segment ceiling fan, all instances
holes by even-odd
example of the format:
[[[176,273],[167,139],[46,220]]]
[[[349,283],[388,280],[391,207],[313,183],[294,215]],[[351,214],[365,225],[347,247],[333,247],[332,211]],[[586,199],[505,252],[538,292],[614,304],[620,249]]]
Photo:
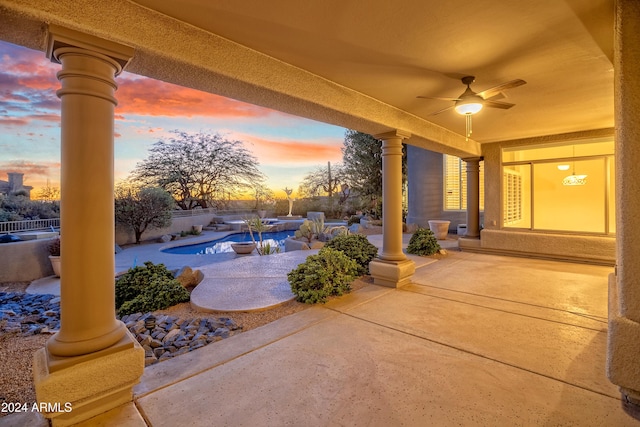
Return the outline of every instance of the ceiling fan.
[[[504,97],[502,91],[520,86],[526,84],[525,80],[517,79],[501,84],[477,93],[472,90],[470,86],[475,80],[475,76],[466,76],[461,79],[463,84],[467,86],[466,90],[457,98],[434,97],[426,96],[419,96],[416,98],[429,99],[434,99],[448,101],[453,101],[454,105],[448,107],[430,114],[431,115],[439,114],[452,108],[458,113],[466,116],[467,127],[466,132],[467,141],[471,133],[471,116],[477,113],[484,107],[508,109],[516,105],[509,103],[496,101],[495,98],[499,99]]]

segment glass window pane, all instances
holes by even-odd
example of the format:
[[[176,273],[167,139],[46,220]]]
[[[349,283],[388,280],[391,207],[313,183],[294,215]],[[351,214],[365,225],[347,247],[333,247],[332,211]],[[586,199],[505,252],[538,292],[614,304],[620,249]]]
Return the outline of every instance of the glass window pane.
[[[572,161],[570,170],[558,170],[558,163],[540,163],[534,165],[534,198],[533,202],[534,222],[534,228],[538,230],[553,230],[591,232],[605,233],[605,187],[606,183],[604,159],[600,159]],[[563,180],[572,174],[579,175],[586,175],[586,185],[563,185]]]

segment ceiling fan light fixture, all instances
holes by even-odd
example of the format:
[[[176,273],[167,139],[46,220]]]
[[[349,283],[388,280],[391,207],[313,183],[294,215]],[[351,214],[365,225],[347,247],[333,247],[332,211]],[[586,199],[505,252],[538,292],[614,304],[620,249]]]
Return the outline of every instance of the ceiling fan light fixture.
[[[483,107],[482,103],[475,99],[470,99],[468,100],[463,100],[457,101],[454,108],[457,113],[463,115],[472,115],[478,113]]]

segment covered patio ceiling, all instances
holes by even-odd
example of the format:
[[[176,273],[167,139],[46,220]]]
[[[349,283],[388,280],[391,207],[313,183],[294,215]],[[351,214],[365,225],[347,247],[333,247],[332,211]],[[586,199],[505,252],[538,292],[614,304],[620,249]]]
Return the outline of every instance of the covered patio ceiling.
[[[400,2],[377,0],[346,1],[248,0],[229,2],[202,0],[115,0],[107,3],[88,0],[45,2],[34,0],[3,0],[0,4],[0,39],[44,51],[46,40],[46,24],[52,23],[132,46],[137,50],[128,71],[373,134],[399,128],[413,135],[409,142],[428,149],[462,156],[479,154],[483,143],[601,129],[613,129],[613,0],[521,0],[514,2],[495,0],[404,0]],[[465,119],[451,109],[435,116],[431,114],[454,104],[450,101],[415,98],[419,95],[455,98],[465,90],[459,79],[467,74],[477,76],[472,88],[478,92],[514,79],[524,79],[528,84],[504,91],[502,101],[516,104],[508,110],[486,108],[473,117],[473,133],[471,141],[465,141]]]

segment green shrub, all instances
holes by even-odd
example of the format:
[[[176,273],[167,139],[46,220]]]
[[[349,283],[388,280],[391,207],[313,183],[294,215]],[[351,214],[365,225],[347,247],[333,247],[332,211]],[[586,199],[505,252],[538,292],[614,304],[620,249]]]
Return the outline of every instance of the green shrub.
[[[341,235],[337,236],[328,242],[325,246],[331,248],[341,251],[348,257],[355,261],[358,265],[358,275],[368,274],[370,261],[376,256],[378,251],[377,247],[369,242],[366,236],[357,234],[350,234],[348,235]]]
[[[298,301],[311,304],[319,302],[324,303],[327,297],[334,295],[340,295],[351,290],[350,284],[358,275],[358,264],[340,251],[325,246],[318,254],[309,256],[304,263],[300,264],[297,268],[288,273],[288,279],[292,291],[297,297]]]
[[[439,251],[441,248],[437,241],[436,237],[430,229],[422,228],[420,226],[412,236],[407,247],[407,253],[418,255],[432,255]]]
[[[118,314],[123,315],[139,312],[148,312],[166,308],[179,303],[189,301],[190,297],[189,292],[174,278],[172,273],[162,264],[155,265],[150,262],[145,262],[145,267],[139,266],[131,269],[117,280],[115,286],[116,307]]]
[[[355,215],[353,215],[348,219],[347,226],[350,226],[356,223],[360,223],[361,216]]]

